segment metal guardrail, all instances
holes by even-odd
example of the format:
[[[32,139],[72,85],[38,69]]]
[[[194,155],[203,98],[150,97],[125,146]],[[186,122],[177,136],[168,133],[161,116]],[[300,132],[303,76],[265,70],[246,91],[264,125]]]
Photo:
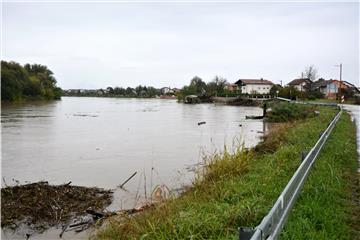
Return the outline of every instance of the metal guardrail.
[[[340,110],[322,134],[314,146],[306,156],[284,189],[268,214],[263,219],[261,223],[255,229],[244,227],[239,227],[239,236],[240,240],[266,240],[264,239],[270,240],[278,238],[289,214],[301,190],[312,167],[317,157],[342,113],[341,106]]]
[[[294,100],[289,99],[280,97],[276,97],[275,99],[292,103],[302,104],[309,105],[326,106],[330,106],[337,107],[338,105],[337,103],[323,102],[309,102]]]

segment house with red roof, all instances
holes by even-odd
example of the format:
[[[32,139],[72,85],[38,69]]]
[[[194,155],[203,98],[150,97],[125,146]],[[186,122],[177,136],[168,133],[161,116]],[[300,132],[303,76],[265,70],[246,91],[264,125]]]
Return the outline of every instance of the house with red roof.
[[[343,95],[347,92],[354,92],[352,93],[357,94],[360,92],[358,88],[354,85],[346,81],[341,81],[333,79],[327,80],[323,79],[319,79],[319,80],[314,82],[311,86],[311,90],[314,91],[318,91],[324,94],[325,97],[331,99],[337,99],[339,92],[342,96]]]

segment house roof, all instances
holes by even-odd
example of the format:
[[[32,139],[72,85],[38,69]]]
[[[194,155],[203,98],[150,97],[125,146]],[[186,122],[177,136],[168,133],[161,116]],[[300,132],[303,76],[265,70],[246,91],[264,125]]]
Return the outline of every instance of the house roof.
[[[322,79],[321,81],[320,79],[312,83],[311,88],[313,90],[321,87],[325,87],[333,80],[326,80]]]
[[[313,90],[318,88],[325,87],[329,84],[333,82],[340,82],[339,80],[333,79],[327,80],[321,79],[323,80],[319,80],[312,83],[311,88],[312,90],[313,88]],[[351,88],[357,89],[356,86],[346,81],[341,81],[343,87],[344,86]]]
[[[308,78],[301,78],[299,79],[295,79],[288,83],[288,85],[293,85],[291,86],[298,85],[299,85],[304,82],[311,83],[313,82]]]
[[[241,84],[245,85],[248,84],[265,85],[273,85],[273,83],[271,81],[263,79],[240,79],[234,83],[238,85]]]
[[[357,88],[355,85],[346,81],[342,81],[342,83],[349,87],[353,88]]]

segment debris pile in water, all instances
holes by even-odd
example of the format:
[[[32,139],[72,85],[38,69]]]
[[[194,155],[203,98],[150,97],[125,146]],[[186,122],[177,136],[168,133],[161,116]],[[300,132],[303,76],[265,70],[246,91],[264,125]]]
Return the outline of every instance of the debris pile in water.
[[[50,227],[62,224],[67,224],[75,217],[86,215],[88,211],[102,211],[112,202],[112,191],[93,187],[70,186],[71,182],[63,185],[49,185],[48,182],[43,181],[24,185],[1,187],[1,226],[15,230],[21,225],[25,224],[36,231],[42,232]]]

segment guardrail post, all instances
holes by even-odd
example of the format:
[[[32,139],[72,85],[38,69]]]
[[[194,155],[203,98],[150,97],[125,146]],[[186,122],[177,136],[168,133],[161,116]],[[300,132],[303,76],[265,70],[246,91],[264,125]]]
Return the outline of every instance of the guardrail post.
[[[308,152],[306,151],[302,151],[301,154],[301,162],[304,161],[304,160],[308,154]]]
[[[254,233],[255,233],[255,229],[250,227],[240,227],[238,228],[239,234],[239,240],[250,240]]]

